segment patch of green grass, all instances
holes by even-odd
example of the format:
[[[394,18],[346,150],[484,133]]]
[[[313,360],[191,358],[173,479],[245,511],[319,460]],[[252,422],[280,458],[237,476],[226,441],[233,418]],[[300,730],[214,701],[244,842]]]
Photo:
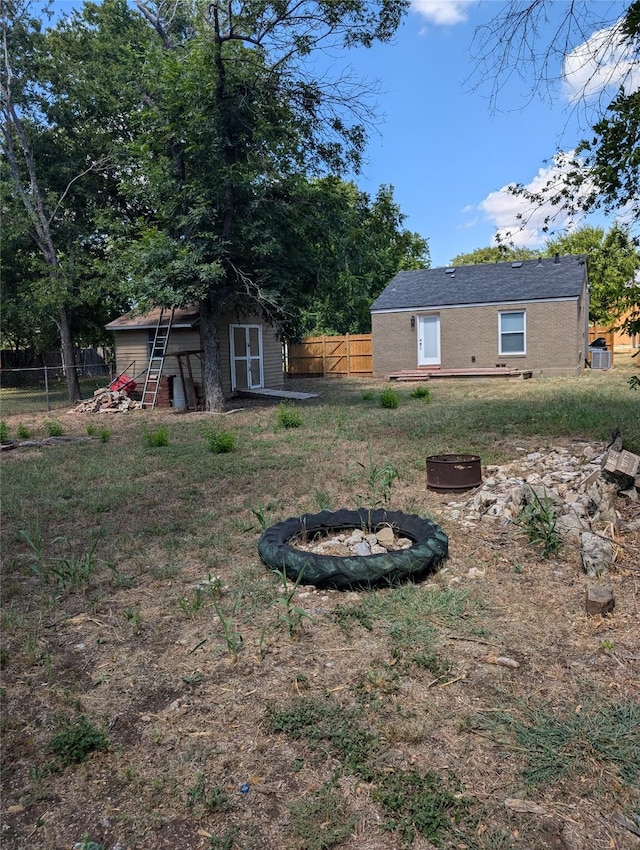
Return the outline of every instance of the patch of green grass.
[[[99,437],[101,443],[108,443],[110,439],[112,435],[112,431],[106,428],[104,428],[100,430]]]
[[[97,750],[107,750],[109,743],[108,739],[104,733],[82,715],[76,721],[67,721],[56,735],[50,740],[50,747],[64,766],[80,763],[86,760],[89,754]]]
[[[619,776],[624,782],[635,783],[640,771],[640,705],[635,703],[608,705],[589,705],[577,706],[568,711],[551,711],[545,708],[518,704],[512,711],[498,712],[475,718],[476,728],[487,729],[502,744],[517,751],[521,762],[523,779],[530,785],[546,785],[574,777]],[[510,733],[511,741],[504,742],[503,731]]]
[[[292,404],[284,402],[281,402],[277,409],[277,422],[279,427],[286,429],[300,428],[302,424],[302,417],[298,409]]]
[[[10,432],[7,424],[3,419],[0,423],[0,443],[5,443],[9,442],[10,438]]]
[[[167,447],[169,444],[169,431],[167,427],[161,425],[156,428],[155,431],[147,433],[145,437],[147,445],[152,448]]]
[[[361,393],[361,399],[364,401],[369,401],[373,400],[374,396],[374,394],[373,390],[363,390]]]
[[[30,429],[26,427],[23,423],[19,423],[17,429],[17,435],[19,439],[26,440],[30,439],[32,437],[32,433]]]
[[[290,830],[295,842],[296,850],[328,850],[339,845],[351,835],[357,823],[357,818],[346,811],[345,800],[333,782],[325,784],[312,794],[287,805],[291,816]]]
[[[380,399],[379,397],[380,406],[386,409],[396,409],[399,404],[398,394],[393,389],[387,388],[380,393]]]

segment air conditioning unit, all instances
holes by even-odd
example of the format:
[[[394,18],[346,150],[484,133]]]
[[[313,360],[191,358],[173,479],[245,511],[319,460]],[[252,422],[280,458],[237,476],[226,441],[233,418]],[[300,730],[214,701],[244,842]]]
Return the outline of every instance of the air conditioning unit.
[[[594,369],[606,370],[611,368],[611,352],[603,349],[592,348],[590,349],[591,359],[591,368]]]

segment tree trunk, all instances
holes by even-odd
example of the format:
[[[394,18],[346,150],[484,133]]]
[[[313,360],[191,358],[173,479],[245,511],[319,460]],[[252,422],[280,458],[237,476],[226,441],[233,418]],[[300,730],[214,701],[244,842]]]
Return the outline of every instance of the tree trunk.
[[[64,365],[65,376],[67,380],[68,394],[70,404],[76,404],[80,401],[81,396],[78,372],[76,368],[74,348],[71,330],[71,325],[69,311],[67,307],[60,307],[58,324],[61,341]]]
[[[201,332],[204,356],[203,357],[203,387],[205,399],[205,410],[213,412],[221,412],[224,408],[224,395],[222,379],[222,368],[220,346],[220,325],[221,317],[219,309],[215,301],[215,296],[210,295],[200,302],[200,310]]]

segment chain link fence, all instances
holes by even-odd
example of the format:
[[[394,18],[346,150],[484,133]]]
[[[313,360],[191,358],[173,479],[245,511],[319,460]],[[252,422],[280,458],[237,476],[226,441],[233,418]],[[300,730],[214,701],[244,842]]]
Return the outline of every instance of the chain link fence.
[[[44,365],[40,367],[28,368],[0,368],[0,417],[43,412],[48,412],[55,409],[69,408],[73,406],[69,400],[68,383],[61,365],[56,366]],[[107,386],[114,376],[113,364],[95,363],[90,365],[75,367],[79,380],[82,399],[90,398],[97,389]]]

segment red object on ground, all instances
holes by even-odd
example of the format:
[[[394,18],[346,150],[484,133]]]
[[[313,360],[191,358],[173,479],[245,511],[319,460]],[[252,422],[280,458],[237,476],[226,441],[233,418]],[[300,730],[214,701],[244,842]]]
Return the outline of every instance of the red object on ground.
[[[138,384],[126,375],[120,375],[110,383],[110,389],[113,391],[121,391],[126,393],[133,392]]]

